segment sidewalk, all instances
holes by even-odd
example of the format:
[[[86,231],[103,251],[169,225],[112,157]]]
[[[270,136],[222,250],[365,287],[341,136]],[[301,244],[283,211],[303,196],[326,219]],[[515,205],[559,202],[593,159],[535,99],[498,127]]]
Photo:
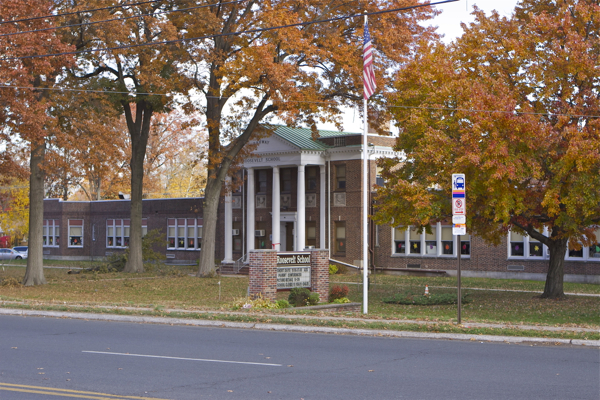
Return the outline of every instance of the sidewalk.
[[[600,341],[590,340],[541,338],[506,336],[421,332],[405,331],[396,331],[373,329],[338,328],[264,323],[251,323],[162,317],[132,316],[112,314],[101,314],[77,312],[27,310],[0,308],[0,315],[12,315],[83,319],[88,320],[111,321],[196,326],[279,331],[310,333],[321,333],[406,338],[459,340],[468,341],[518,343],[568,345],[577,345],[600,348]],[[594,329],[574,327],[529,326],[522,325],[465,323],[464,327],[511,328],[529,330],[565,331],[582,332],[598,332]],[[281,317],[293,319],[306,319],[340,321],[369,321],[365,318],[326,316],[288,315],[261,313],[251,315],[258,316],[263,316]],[[222,315],[248,315],[248,313],[219,311],[195,311],[172,309],[165,309],[164,312],[193,313],[200,313]],[[438,322],[409,320],[390,320],[374,319],[370,321],[394,324],[435,324]],[[151,308],[116,307],[97,307],[115,310],[153,311]],[[0,304],[9,305],[8,301]]]

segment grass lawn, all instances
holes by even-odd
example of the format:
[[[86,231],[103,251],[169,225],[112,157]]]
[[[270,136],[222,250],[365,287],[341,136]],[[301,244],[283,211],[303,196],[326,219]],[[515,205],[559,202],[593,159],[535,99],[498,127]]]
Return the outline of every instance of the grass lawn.
[[[76,274],[68,274],[68,269],[47,268],[43,271],[49,284],[25,288],[19,284],[25,273],[23,266],[14,266],[0,265],[0,301],[5,302],[2,307],[16,307],[53,309],[80,306],[96,311],[99,306],[149,307],[157,315],[162,315],[164,309],[179,309],[193,311],[196,318],[217,318],[201,314],[207,311],[231,311],[232,302],[247,295],[248,277],[218,277],[201,279],[190,275],[196,272],[195,268],[167,266],[141,274],[83,272]],[[544,283],[532,281],[463,278],[462,287],[469,301],[462,306],[462,322],[508,323],[512,325],[575,326],[600,329],[600,297],[568,296],[562,300],[542,300],[534,291],[542,292]],[[427,283],[431,294],[455,293],[456,277],[418,277],[377,275],[372,277],[369,292],[369,315],[343,313],[338,315],[359,317],[365,320],[352,326],[369,327],[382,326],[378,319],[431,321],[439,323],[436,331],[466,332],[448,323],[456,320],[457,305],[442,305],[426,306],[387,304],[382,301],[396,294],[422,294]],[[288,309],[270,311],[271,317],[258,316],[256,311],[250,310],[245,317],[220,315],[218,319],[248,320],[292,323],[284,317],[289,314],[312,315],[332,315],[321,312]],[[347,285],[350,289],[348,297],[353,301],[362,302],[362,277],[357,275],[333,275],[330,285]],[[600,294],[600,285],[575,284],[565,283],[565,292]],[[310,325],[350,326],[348,323],[307,321]],[[431,326],[407,328],[405,324],[402,329],[431,330]],[[589,334],[574,336],[600,339],[600,334]],[[70,268],[85,265],[79,262],[65,265]],[[287,292],[280,292],[277,298],[287,298]],[[483,330],[482,333],[495,333]]]

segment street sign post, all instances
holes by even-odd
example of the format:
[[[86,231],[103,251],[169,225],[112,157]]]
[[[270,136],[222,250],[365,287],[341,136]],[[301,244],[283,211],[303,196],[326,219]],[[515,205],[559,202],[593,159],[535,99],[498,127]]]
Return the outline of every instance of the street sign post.
[[[461,235],[466,235],[466,191],[465,174],[452,174],[452,206],[453,216],[452,220],[453,224],[453,235],[458,236],[457,240],[458,244],[457,249],[457,304],[458,308],[457,315],[457,320],[460,325],[461,321],[461,253],[462,249],[461,244]]]

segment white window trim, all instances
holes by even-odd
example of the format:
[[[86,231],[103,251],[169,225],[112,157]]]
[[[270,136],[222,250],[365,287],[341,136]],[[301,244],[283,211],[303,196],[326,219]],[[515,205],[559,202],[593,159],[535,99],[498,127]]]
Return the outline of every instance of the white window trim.
[[[71,221],[69,218],[68,222],[67,239],[67,246],[70,248],[83,248],[84,246],[84,237],[85,233],[84,228],[85,221],[81,218],[81,225],[71,225]],[[72,245],[71,242],[71,230],[70,232],[71,227],[81,227],[82,232],[81,233],[81,244],[79,245]]]
[[[200,224],[197,218],[194,219],[194,225],[188,225],[188,219],[192,218],[167,218],[167,249],[175,251],[201,251],[201,242],[202,236],[198,236],[198,228],[203,228],[203,224]],[[179,219],[185,219],[184,228],[184,243],[185,247],[181,248],[177,247],[178,240],[180,239],[178,235],[178,230],[181,226],[177,224]],[[195,248],[187,248],[188,232],[188,227],[193,227],[195,234],[194,238],[195,240]],[[169,238],[169,228],[174,226],[175,230],[175,236],[174,247],[170,247],[168,242]],[[175,219],[175,225],[169,225],[169,219]]]
[[[510,236],[511,230],[507,234],[507,260],[545,260],[549,258],[549,252],[547,246],[541,242],[537,242],[542,246],[542,256],[529,256],[530,242],[530,236],[527,234],[523,235],[523,256],[513,256],[511,253],[511,245]],[[543,235],[547,236],[548,232],[547,228],[544,228]]]
[[[453,254],[443,254],[442,241],[442,227],[448,227],[448,225],[443,225],[439,222],[435,224],[436,234],[436,254],[426,254],[426,233],[424,232],[420,234],[420,240],[421,250],[420,254],[410,253],[410,226],[406,227],[404,233],[405,253],[395,253],[396,245],[395,230],[397,227],[391,227],[391,241],[392,257],[410,257],[437,258],[449,258],[447,259],[457,258],[458,254],[457,252],[460,246],[457,235],[453,235]],[[461,258],[470,258],[471,254],[466,255],[461,253]],[[469,235],[469,243],[471,239]],[[465,236],[464,234],[461,238]]]

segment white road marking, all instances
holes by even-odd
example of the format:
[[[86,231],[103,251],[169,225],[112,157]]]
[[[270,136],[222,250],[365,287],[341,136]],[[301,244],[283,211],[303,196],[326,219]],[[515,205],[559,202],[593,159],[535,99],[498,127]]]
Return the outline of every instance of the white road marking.
[[[224,360],[206,359],[202,359],[179,357],[164,356],[154,355],[149,355],[126,353],[107,352],[97,351],[85,351],[84,349],[83,353],[114,355],[152,358],[169,359],[191,361],[197,361],[212,362],[221,363],[244,364],[250,365],[273,366],[282,366],[282,364],[263,363],[253,362],[236,361]]]

